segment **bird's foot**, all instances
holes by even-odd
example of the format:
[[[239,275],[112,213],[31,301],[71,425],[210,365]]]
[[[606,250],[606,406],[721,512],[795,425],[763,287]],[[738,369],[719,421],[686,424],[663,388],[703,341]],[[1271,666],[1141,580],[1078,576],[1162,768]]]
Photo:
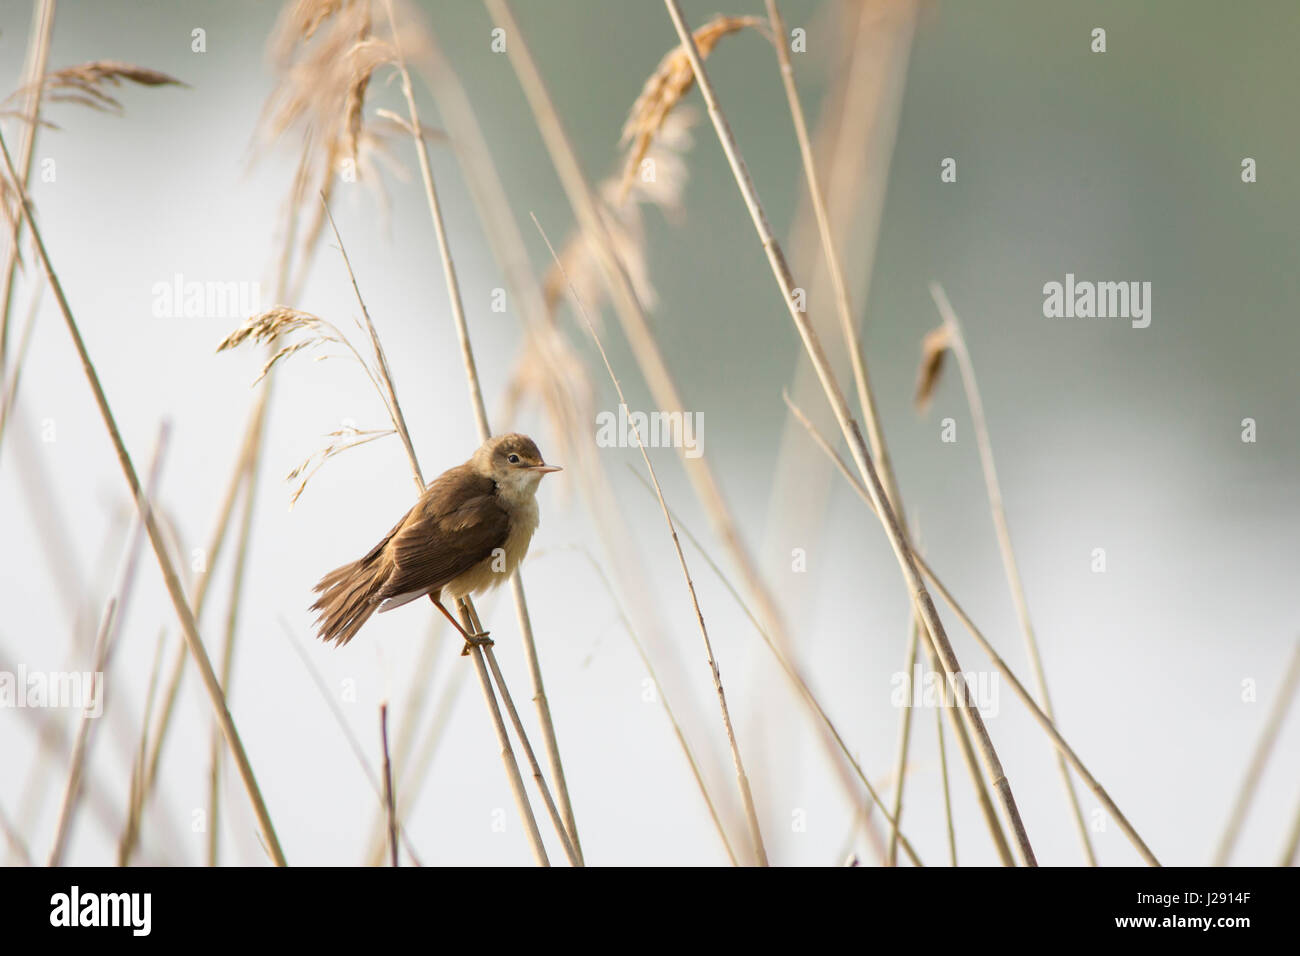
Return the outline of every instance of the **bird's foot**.
[[[494,642],[490,637],[488,631],[466,637],[466,642],[460,656],[469,656],[471,652],[471,648],[475,646],[484,647],[494,646]]]

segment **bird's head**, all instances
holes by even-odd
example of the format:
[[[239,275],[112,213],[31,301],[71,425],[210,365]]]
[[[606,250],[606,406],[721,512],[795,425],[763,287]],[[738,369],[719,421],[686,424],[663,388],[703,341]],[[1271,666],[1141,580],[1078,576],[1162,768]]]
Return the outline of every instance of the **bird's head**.
[[[491,438],[481,446],[475,454],[473,461],[475,467],[480,473],[492,478],[506,495],[531,494],[545,474],[562,470],[559,466],[546,464],[532,439],[522,434],[512,433]]]

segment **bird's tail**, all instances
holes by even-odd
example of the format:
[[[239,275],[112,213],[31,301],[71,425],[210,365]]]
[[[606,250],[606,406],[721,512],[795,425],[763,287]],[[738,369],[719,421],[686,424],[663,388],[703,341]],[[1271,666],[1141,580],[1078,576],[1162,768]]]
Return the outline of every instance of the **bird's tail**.
[[[318,637],[327,642],[334,641],[340,646],[349,642],[377,608],[374,598],[383,585],[387,570],[382,562],[367,554],[367,557],[340,567],[325,575],[313,590],[320,596],[310,609],[317,612]]]

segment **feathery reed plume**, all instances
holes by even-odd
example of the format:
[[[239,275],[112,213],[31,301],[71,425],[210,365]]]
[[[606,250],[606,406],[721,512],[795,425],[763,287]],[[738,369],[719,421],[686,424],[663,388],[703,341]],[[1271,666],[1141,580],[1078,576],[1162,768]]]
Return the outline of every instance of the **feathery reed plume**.
[[[292,132],[301,148],[287,203],[292,220],[316,194],[331,199],[337,173],[346,172],[372,188],[383,211],[389,204],[378,173],[380,165],[400,176],[405,175],[391,151],[391,139],[406,131],[406,123],[388,111],[378,110],[370,117],[365,110],[370,81],[381,68],[396,65],[398,41],[408,57],[423,58],[428,48],[424,31],[404,4],[400,28],[373,14],[371,0],[299,0],[285,7],[268,43],[268,52],[280,80],[266,102],[259,128],[259,140],[268,146]],[[303,254],[314,247],[325,226],[324,208],[316,208],[302,238]]]
[[[55,9],[54,0],[37,0],[22,86],[0,102],[0,116],[20,119],[24,125],[18,160],[19,186],[26,191],[30,176],[37,129],[58,127],[42,118],[42,107],[47,102],[78,102],[98,111],[122,113],[122,105],[107,89],[121,86],[124,80],[143,86],[186,85],[168,74],[135,65],[110,61],[97,61],[46,73]],[[0,380],[8,375],[8,341],[16,270],[21,261],[20,239],[23,220],[17,206],[17,195],[0,176],[0,203],[10,240],[0,293]],[[11,104],[20,99],[25,101],[21,108]]]
[[[299,480],[290,498],[290,505],[296,504],[305,489],[308,482],[325,463],[340,453],[381,438],[396,434],[395,429],[360,430],[350,424],[325,434],[329,441],[286,475],[286,481]]]
[[[117,61],[93,61],[47,73],[43,79],[44,98],[51,103],[76,103],[100,112],[123,113],[123,104],[108,90],[120,88],[124,81],[147,87],[172,85],[186,87],[185,83],[163,72]],[[16,91],[3,102],[7,104],[16,97],[33,93],[33,87],[29,86]]]
[[[277,364],[294,354],[328,345],[342,346],[343,352],[329,352],[316,356],[316,360],[341,356],[349,359],[361,367],[378,394],[394,424],[394,428],[364,430],[348,425],[326,434],[327,442],[287,475],[286,480],[299,482],[291,497],[291,505],[297,502],[310,480],[324,464],[342,452],[398,432],[396,417],[401,411],[395,408],[389,392],[381,385],[379,369],[383,359],[377,351],[374,356],[375,368],[336,325],[308,312],[277,306],[249,318],[218,345],[217,352],[229,351],[247,342],[279,345],[262,367],[254,383],[260,382]],[[301,332],[301,336],[285,344],[281,344],[285,339]]]
[[[915,407],[922,415],[928,411],[939,382],[944,364],[944,360],[951,346],[951,336],[949,328],[944,324],[927,333],[922,339],[921,352],[914,398]]]
[[[645,84],[626,120],[620,137],[620,146],[628,147],[617,195],[620,204],[638,179],[637,173],[655,138],[664,131],[666,120],[694,84],[694,73],[684,48],[680,45],[667,52]],[[755,17],[732,17],[720,15],[695,30],[694,40],[702,58],[707,58],[722,38],[746,28],[763,29],[763,20]]]
[[[694,110],[681,109],[667,119],[652,147],[648,142],[644,161],[653,164],[644,175],[635,175],[627,182],[614,175],[597,186],[597,206],[608,242],[623,265],[636,296],[647,310],[657,305],[657,294],[650,278],[645,246],[644,206],[656,206],[669,221],[681,219],[681,199],[688,173],[684,157],[694,143],[689,131],[697,119]],[[548,267],[543,283],[543,294],[548,315],[552,316],[567,294],[565,273],[598,319],[606,288],[595,243],[603,241],[601,236],[579,227],[567,238],[559,255],[559,263]]]
[[[559,254],[559,263],[550,265],[543,281],[543,294],[548,315],[552,316],[567,294],[566,275],[597,318],[606,297],[598,250],[595,244],[606,238],[625,270],[637,298],[648,311],[654,309],[658,300],[647,262],[643,206],[655,206],[670,221],[681,220],[681,200],[688,172],[684,157],[694,143],[689,131],[698,119],[694,110],[684,108],[668,116],[652,146],[649,142],[637,164],[650,163],[643,176],[635,173],[629,181],[615,175],[597,184],[596,203],[604,230],[599,236],[579,227],[566,240]]]

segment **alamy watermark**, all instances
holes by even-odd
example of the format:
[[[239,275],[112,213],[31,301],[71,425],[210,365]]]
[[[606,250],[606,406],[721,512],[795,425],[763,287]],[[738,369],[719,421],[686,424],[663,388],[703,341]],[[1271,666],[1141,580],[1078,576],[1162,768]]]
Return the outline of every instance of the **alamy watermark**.
[[[1067,273],[1064,283],[1053,281],[1043,285],[1043,316],[1049,318],[1128,318],[1133,328],[1146,328],[1151,324],[1152,286],[1151,281],[1076,281],[1074,273]]]
[[[1000,710],[999,698],[1000,690],[998,672],[972,671],[959,672],[951,676],[930,671],[917,680],[906,672],[900,671],[891,676],[891,704],[895,707],[920,707],[927,708],[964,706],[969,700],[985,719],[996,718]]]
[[[216,318],[241,320],[262,311],[260,282],[242,281],[206,281],[188,280],[180,273],[176,273],[171,281],[155,282],[151,288],[153,316],[157,318]]]
[[[97,718],[103,714],[103,672],[28,671],[21,663],[16,672],[0,671],[0,709],[17,708],[53,708],[81,710],[86,717]]]
[[[617,412],[603,411],[596,415],[596,444],[600,447],[637,447],[637,436],[647,448],[671,447],[684,449],[685,457],[694,459],[702,456],[703,414],[696,412],[630,412],[621,403]]]
[[[68,893],[57,893],[51,896],[50,925],[54,927],[94,927],[127,928],[137,937],[151,935],[151,892],[98,893],[81,891],[80,886],[73,884]]]

